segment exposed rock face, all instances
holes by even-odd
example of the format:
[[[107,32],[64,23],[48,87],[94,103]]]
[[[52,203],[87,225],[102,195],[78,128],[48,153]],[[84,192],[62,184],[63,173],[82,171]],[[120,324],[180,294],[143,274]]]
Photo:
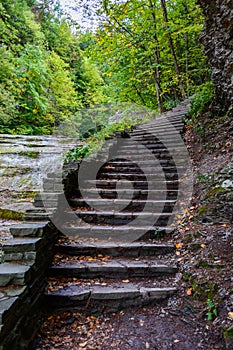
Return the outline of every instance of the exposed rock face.
[[[204,46],[206,54],[208,58],[210,66],[212,70],[212,76],[215,83],[217,96],[217,103],[220,108],[220,113],[225,112],[230,109],[233,115],[232,107],[233,97],[233,19],[233,0],[196,0],[203,10],[206,19],[204,28],[202,33],[201,40]]]

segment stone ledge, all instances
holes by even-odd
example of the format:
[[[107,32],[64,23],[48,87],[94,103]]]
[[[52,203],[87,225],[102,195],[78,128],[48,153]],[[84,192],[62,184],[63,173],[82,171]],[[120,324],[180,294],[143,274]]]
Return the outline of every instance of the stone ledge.
[[[10,227],[10,231],[14,238],[15,237],[41,237],[45,233],[45,229],[48,227],[49,221],[45,221],[47,222],[40,222],[28,223],[24,223],[17,225],[12,226]]]
[[[0,286],[5,286],[10,284],[10,283],[14,285],[24,285],[28,280],[30,276],[30,268],[29,266],[11,263],[2,263],[4,264],[0,264]]]
[[[120,287],[98,286],[86,287],[70,286],[60,290],[48,293],[45,293],[44,297],[45,303],[48,307],[69,309],[71,307],[81,307],[79,308],[88,307],[92,302],[97,307],[109,309],[113,312],[122,308],[135,305],[140,306],[159,301],[167,298],[174,294],[177,290],[176,288],[142,288],[138,287],[121,285]]]

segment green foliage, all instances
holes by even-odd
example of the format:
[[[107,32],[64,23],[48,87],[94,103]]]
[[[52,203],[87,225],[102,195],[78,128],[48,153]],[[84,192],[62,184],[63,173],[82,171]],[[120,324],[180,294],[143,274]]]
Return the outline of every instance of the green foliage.
[[[211,321],[215,318],[217,317],[218,313],[217,308],[215,304],[212,299],[207,299],[207,309],[208,307],[207,314],[207,318],[210,322]]]
[[[207,82],[203,84],[197,88],[195,96],[193,98],[190,103],[190,109],[188,113],[188,119],[187,121],[192,128],[198,133],[203,142],[207,133],[208,134],[209,129],[210,129],[208,125],[206,125],[209,117],[211,116],[211,112],[206,113],[212,102],[214,97],[214,89],[213,82],[211,81],[207,81]],[[205,113],[206,120],[202,119],[204,114]]]
[[[2,59],[0,65],[0,132],[31,134],[51,134],[58,125],[65,125],[66,133],[78,135],[72,130],[72,125],[79,129],[79,134],[83,135],[99,126],[108,124],[108,115],[105,106],[113,101],[120,102],[129,102],[132,106],[141,105],[160,110],[168,109],[176,105],[183,97],[194,93],[197,85],[201,85],[209,75],[202,49],[198,41],[203,21],[202,13],[194,0],[174,0],[165,2],[167,17],[165,18],[162,0],[134,0],[125,2],[100,0],[88,3],[83,0],[77,0],[83,13],[93,12],[93,6],[100,20],[95,31],[80,32],[78,25],[64,14],[58,1],[37,0],[4,0],[0,5],[0,38],[1,42],[0,53]],[[207,104],[208,84],[197,93],[197,98],[193,101],[192,114],[199,111]]]
[[[39,154],[39,152],[35,152],[31,151],[30,153],[30,151],[26,152],[23,152],[23,151],[19,153],[19,156],[34,158],[38,158]]]
[[[4,0],[0,5],[0,37],[1,43],[0,52],[1,56],[0,69],[0,132],[7,133],[38,134],[49,134],[53,132],[54,128],[68,119],[72,119],[83,106],[87,107],[104,101],[103,81],[95,65],[88,58],[83,56],[79,46],[79,36],[75,33],[73,24],[62,12],[59,4],[43,0],[39,2],[22,0],[16,0],[12,3],[8,0]]]
[[[183,98],[184,94],[189,95],[193,94],[196,85],[202,84],[209,74],[203,50],[199,41],[203,20],[202,12],[193,0],[166,1],[167,18],[165,22],[163,7],[160,0],[153,1],[149,0],[140,1],[136,0],[126,2],[97,0],[98,13],[103,17],[99,26],[93,36],[93,41],[89,38],[86,50],[91,57],[99,62],[105,81],[109,86],[108,93],[114,99],[139,103],[151,108],[158,108],[160,98],[161,108],[169,108]]]
[[[6,209],[0,208],[0,218],[6,220],[18,220],[23,221],[24,217],[24,213],[19,212],[8,209]]]
[[[195,121],[198,117],[198,115],[202,114],[209,106],[211,103],[213,99],[214,93],[214,89],[213,82],[211,81],[207,81],[207,82],[198,87],[194,97],[191,101],[190,103],[190,107],[189,116],[191,116]]]
[[[127,113],[121,117],[121,120],[108,125],[103,126],[100,130],[96,129],[94,133],[88,137],[88,133],[85,140],[85,144],[74,149],[70,151],[66,154],[66,159],[67,161],[71,160],[75,160],[84,158],[92,154],[101,149],[101,148],[105,141],[113,136],[117,132],[123,131],[127,129],[130,129],[139,122],[142,122],[142,117],[137,119],[129,114],[128,110]],[[144,117],[144,121],[148,121],[148,117]]]

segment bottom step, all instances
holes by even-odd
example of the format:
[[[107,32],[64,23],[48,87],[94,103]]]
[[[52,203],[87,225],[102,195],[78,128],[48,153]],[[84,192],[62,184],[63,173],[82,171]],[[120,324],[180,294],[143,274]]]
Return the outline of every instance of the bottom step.
[[[169,288],[155,288],[139,287],[131,285],[124,286],[122,283],[122,286],[117,287],[105,286],[94,286],[90,287],[86,286],[81,287],[73,285],[58,290],[53,292],[48,292],[44,295],[46,307],[61,309],[74,309],[82,308],[80,309],[91,307],[92,310],[96,308],[97,309],[105,310],[113,312],[132,306],[141,306],[156,303],[169,297],[175,293],[177,289],[173,287]]]

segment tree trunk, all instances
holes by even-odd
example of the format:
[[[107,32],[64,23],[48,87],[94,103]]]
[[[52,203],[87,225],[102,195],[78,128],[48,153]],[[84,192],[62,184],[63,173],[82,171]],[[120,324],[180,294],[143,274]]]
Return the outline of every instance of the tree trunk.
[[[160,83],[161,83],[159,67],[160,65],[160,55],[158,46],[157,29],[156,21],[156,17],[153,5],[152,0],[149,0],[149,5],[151,12],[153,23],[154,30],[153,39],[155,44],[154,51],[154,59],[156,66],[156,68],[154,69],[150,58],[150,64],[152,67],[153,76],[155,81],[156,93],[157,100],[158,104],[158,109],[159,113],[162,113],[164,110],[163,102],[162,100]]]

